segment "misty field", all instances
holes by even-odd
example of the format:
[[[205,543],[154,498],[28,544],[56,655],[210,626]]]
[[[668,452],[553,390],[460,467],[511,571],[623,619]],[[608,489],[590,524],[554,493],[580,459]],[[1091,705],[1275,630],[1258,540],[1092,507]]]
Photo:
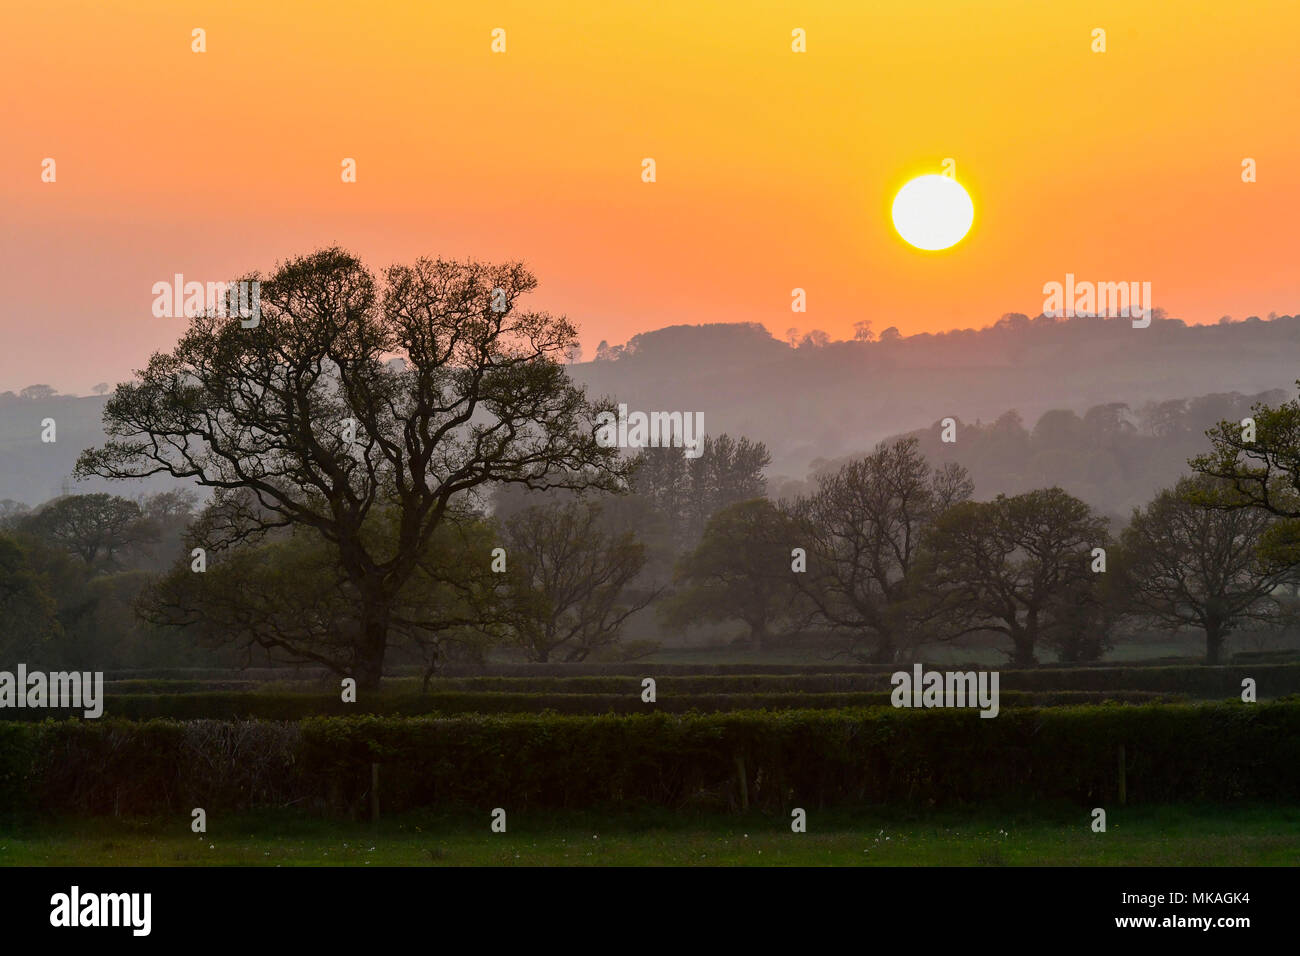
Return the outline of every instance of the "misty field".
[[[487,816],[451,818],[409,814],[372,824],[328,822],[284,813],[210,820],[209,833],[196,836],[172,821],[82,819],[8,830],[0,834],[0,865],[151,866],[466,866],[734,865],[1027,866],[1285,866],[1300,863],[1300,807],[1171,806],[1116,811],[1105,834],[1091,832],[1087,815],[1068,809],[1031,815],[1016,811],[926,815],[918,818],[825,811],[809,813],[808,833],[794,834],[784,819],[770,815],[713,816],[552,814],[512,817],[506,834],[490,833]]]

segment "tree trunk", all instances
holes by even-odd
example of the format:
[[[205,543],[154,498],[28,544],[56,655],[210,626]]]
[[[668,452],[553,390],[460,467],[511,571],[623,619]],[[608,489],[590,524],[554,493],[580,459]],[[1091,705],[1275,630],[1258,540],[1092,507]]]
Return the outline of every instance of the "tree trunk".
[[[363,624],[361,642],[356,660],[355,676],[358,692],[377,692],[380,687],[388,637],[388,618],[386,613],[374,612],[370,614],[363,614]]]
[[[1221,655],[1224,642],[1224,636],[1221,624],[1216,620],[1212,619],[1205,624],[1206,638],[1206,664],[1215,665],[1220,663]]]
[[[1019,667],[1032,667],[1037,664],[1035,653],[1035,636],[1032,630],[1025,628],[1015,628],[1011,635],[1014,647],[1013,663]]]
[[[1013,629],[1013,639],[1015,643],[1015,663],[1022,667],[1033,667],[1037,665],[1035,651],[1039,630],[1039,610],[1037,606],[1030,606],[1027,612],[1024,625]]]
[[[429,687],[431,680],[438,671],[438,659],[437,652],[434,650],[432,660],[424,672],[422,686],[422,695],[427,695],[429,692]]]
[[[876,646],[869,659],[871,664],[890,664],[894,662],[896,654],[892,635],[883,634],[878,637]]]

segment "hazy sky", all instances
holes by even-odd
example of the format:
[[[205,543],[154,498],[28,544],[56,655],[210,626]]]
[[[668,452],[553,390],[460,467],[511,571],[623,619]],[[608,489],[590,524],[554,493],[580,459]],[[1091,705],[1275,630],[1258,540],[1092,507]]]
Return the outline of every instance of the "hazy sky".
[[[790,325],[846,337],[860,318],[909,333],[990,324],[1006,311],[1041,312],[1043,284],[1073,271],[1080,279],[1151,282],[1156,305],[1192,322],[1300,310],[1300,97],[1300,3],[1029,1],[730,2],[571,0],[555,3],[132,0],[128,5],[48,0],[8,8],[0,41],[5,133],[0,162],[5,228],[0,239],[0,390],[42,381],[76,393],[124,377],[174,340],[182,320],[153,318],[151,285],[178,272],[200,281],[224,279],[336,241],[378,266],[424,254],[526,259],[543,282],[535,302],[578,321],[589,358],[596,343],[679,322],[760,320],[779,336]],[[925,255],[903,244],[888,221],[892,195],[910,176],[937,171],[947,156],[976,203],[975,228],[953,251]],[[807,289],[808,313],[790,313],[791,288]],[[357,159],[357,183],[341,183],[342,158]],[[807,31],[807,54],[790,52],[793,28]],[[1244,157],[1258,161],[1258,183],[1241,182]],[[657,183],[641,182],[642,158],[657,160]],[[190,52],[193,28],[206,29],[207,53]],[[490,51],[494,27],[506,29],[506,54]],[[57,182],[41,182],[43,158],[56,159]],[[1106,53],[1091,52],[1093,28],[1106,29]]]

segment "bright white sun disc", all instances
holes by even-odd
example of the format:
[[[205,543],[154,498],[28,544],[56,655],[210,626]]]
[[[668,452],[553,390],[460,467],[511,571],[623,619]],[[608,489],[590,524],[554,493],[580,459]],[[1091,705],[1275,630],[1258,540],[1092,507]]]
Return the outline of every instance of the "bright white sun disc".
[[[953,179],[943,175],[932,174],[916,178],[905,184],[895,197],[892,208],[893,222],[900,236],[911,245],[926,250],[936,250],[948,248],[962,239],[970,229],[974,216],[973,203],[964,188]]]

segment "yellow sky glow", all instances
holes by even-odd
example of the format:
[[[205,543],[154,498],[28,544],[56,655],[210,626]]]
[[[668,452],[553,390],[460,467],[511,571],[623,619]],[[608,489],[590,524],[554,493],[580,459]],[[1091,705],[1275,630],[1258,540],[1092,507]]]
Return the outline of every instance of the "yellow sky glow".
[[[179,271],[198,279],[222,279],[336,241],[380,265],[424,254],[526,259],[543,282],[536,301],[579,322],[586,347],[676,322],[760,321],[779,335],[791,325],[847,337],[861,318],[910,333],[989,324],[1006,311],[1039,312],[1043,283],[1064,277],[1151,281],[1157,306],[1192,321],[1300,310],[1295,224],[1300,218],[1300,60],[1293,51],[1300,13],[1297,3],[1124,2],[690,3],[395,3],[136,0],[127,11],[96,3],[51,1],[8,10],[0,67],[7,100],[0,186],[5,217],[0,389],[40,380],[74,391],[126,374],[175,339],[175,324],[150,315],[150,285]],[[947,157],[976,203],[977,226],[945,256],[925,256],[897,239],[889,204],[904,181],[939,169]],[[808,313],[790,314],[792,288],[807,289]],[[358,160],[358,183],[340,183],[342,158]],[[57,183],[40,182],[41,158],[57,159]],[[507,29],[507,53],[490,52],[492,28]],[[206,29],[208,53],[190,52],[192,28]],[[790,52],[792,28],[806,29],[808,53]],[[1258,183],[1241,182],[1242,158],[1258,161]],[[1107,29],[1107,52],[1090,51],[1093,28]],[[657,182],[641,182],[642,158],[657,160]]]

